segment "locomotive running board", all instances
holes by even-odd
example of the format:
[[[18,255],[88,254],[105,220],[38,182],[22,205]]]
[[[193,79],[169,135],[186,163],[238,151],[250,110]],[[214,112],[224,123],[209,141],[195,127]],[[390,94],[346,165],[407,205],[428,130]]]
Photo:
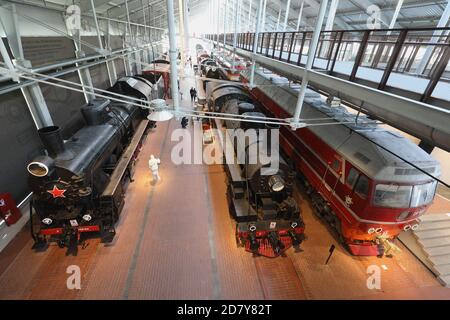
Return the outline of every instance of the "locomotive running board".
[[[139,125],[130,143],[121,157],[118,163],[111,176],[110,182],[100,197],[106,197],[114,195],[119,184],[126,172],[133,155],[135,152],[147,127],[149,120],[143,120]]]

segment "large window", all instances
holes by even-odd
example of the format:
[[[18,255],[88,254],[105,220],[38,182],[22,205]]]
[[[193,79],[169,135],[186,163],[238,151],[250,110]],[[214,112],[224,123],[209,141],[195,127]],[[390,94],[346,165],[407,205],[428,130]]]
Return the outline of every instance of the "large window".
[[[429,203],[433,200],[435,192],[436,186],[436,182],[430,182],[430,183],[419,185],[414,186],[412,196],[411,203],[411,207],[416,207],[428,204]]]
[[[409,207],[411,198],[412,190],[412,186],[401,186],[393,184],[377,184],[375,191],[374,204],[378,206],[396,208],[405,208]]]

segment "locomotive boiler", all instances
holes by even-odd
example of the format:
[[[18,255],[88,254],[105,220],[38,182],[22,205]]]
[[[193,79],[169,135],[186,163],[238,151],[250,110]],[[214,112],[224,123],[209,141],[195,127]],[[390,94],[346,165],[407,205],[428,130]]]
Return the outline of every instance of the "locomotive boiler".
[[[28,164],[29,179],[30,187],[33,192],[31,208],[35,209],[35,216],[30,209],[32,235],[37,248],[51,241],[56,241],[60,247],[67,247],[76,252],[78,244],[83,240],[82,234],[98,233],[104,242],[110,242],[115,234],[115,226],[124,203],[124,188],[126,177],[131,178],[133,165],[148,123],[146,119],[147,110],[134,104],[115,102],[105,99],[94,99],[80,109],[86,124],[65,142],[62,137],[60,129],[56,126],[45,127],[37,130],[46,152]],[[138,78],[119,79],[119,83],[109,90],[144,100],[148,100],[151,89],[149,84]]]
[[[225,169],[228,179],[227,196],[230,212],[236,223],[236,237],[238,244],[245,247],[247,251],[268,257],[277,257],[293,245],[298,246],[304,239],[304,225],[298,205],[292,196],[295,174],[282,159],[276,157],[277,164],[273,166],[274,162],[268,158],[274,156],[278,150],[275,138],[278,128],[272,126],[229,120],[223,122],[217,119],[216,124],[222,136],[221,140],[224,147],[232,144],[235,157],[227,158],[225,162]],[[246,116],[264,117],[241,87],[237,85],[208,83],[210,94],[209,105],[215,112]],[[237,138],[237,145],[232,142]],[[271,148],[273,142],[276,148]]]

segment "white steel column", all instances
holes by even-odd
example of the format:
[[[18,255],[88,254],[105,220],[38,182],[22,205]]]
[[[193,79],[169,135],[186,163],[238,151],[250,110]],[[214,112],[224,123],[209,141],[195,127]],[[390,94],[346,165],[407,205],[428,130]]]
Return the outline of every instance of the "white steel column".
[[[283,32],[285,32],[287,28],[288,22],[288,20],[290,9],[291,0],[288,0],[286,6],[285,17],[284,19]],[[335,0],[337,1],[339,0]]]
[[[300,27],[301,23],[303,10],[304,4],[304,0],[301,0],[301,4],[300,8],[297,22],[296,31],[300,31]]]
[[[339,0],[332,0],[329,11],[326,24],[325,30],[327,31],[331,31],[333,28],[336,12],[339,4]]]
[[[133,37],[131,26],[129,11],[128,4],[128,0],[125,0],[126,13],[127,19],[127,23],[129,35],[129,42],[128,46],[130,46],[132,44],[133,40],[132,41]],[[129,66],[130,71],[129,69],[130,74],[128,75],[133,75],[133,63],[130,59],[130,54],[129,52],[126,56],[127,62]]]
[[[3,26],[12,55],[15,59],[12,61],[2,40],[0,39],[2,43],[0,47],[1,49],[1,55],[11,74],[12,79],[18,82],[21,82],[15,73],[15,67],[12,65],[17,65],[25,68],[32,69],[31,61],[25,60],[22,45],[17,13],[15,4],[11,4],[12,14],[6,8],[0,7],[0,28]],[[53,125],[53,121],[39,84],[37,82],[29,86],[22,87],[21,90],[31,115],[36,127],[39,129],[43,127]]]
[[[429,45],[426,50],[416,71],[416,74],[419,75],[423,73],[432,55],[435,46],[433,45]],[[441,28],[446,26],[449,21],[450,17],[450,0],[448,0],[447,3],[446,7],[437,25],[437,28]],[[436,30],[433,34],[433,36],[430,41],[430,43],[435,44],[439,41],[440,37],[442,34],[442,30]]]
[[[181,74],[184,74],[184,70],[186,59],[185,55],[184,38],[184,25],[183,4],[183,0],[179,0],[178,4],[179,14],[179,20],[178,18],[179,26],[179,45],[181,53]]]
[[[189,23],[189,16],[188,1],[190,0],[183,0],[183,5],[184,17],[183,22],[184,20],[184,34],[185,48],[185,52],[186,56],[190,56],[190,42]]]
[[[169,34],[169,42],[170,46],[169,50],[170,66],[171,92],[174,110],[179,111],[179,100],[178,83],[177,60],[177,51],[176,34],[175,23],[174,14],[175,16],[173,0],[167,0],[167,14]]]
[[[251,18],[252,4],[252,0],[250,0],[249,5],[248,21],[248,26],[247,31],[249,32],[252,30],[250,29],[251,23]]]
[[[90,0],[96,31],[98,40],[98,44],[100,49],[100,54],[106,54],[103,44],[100,30],[95,7],[94,0]],[[114,61],[107,61],[106,64],[110,85],[113,86],[116,80],[116,76],[117,75],[113,74],[111,63],[114,63]],[[109,27],[109,20],[108,22],[108,29]]]
[[[279,28],[279,26],[281,18],[281,15],[282,9],[280,4],[279,9],[277,20],[275,31],[276,32],[278,32]]]
[[[393,29],[397,20],[399,13],[403,4],[404,0],[398,0],[398,2],[394,13],[389,26],[389,29]]]
[[[294,130],[298,128],[302,127],[302,125],[299,121],[303,105],[305,95],[308,83],[308,71],[311,70],[320,35],[321,30],[325,15],[326,9],[328,4],[328,0],[322,0],[319,10],[319,12],[316,23],[315,30],[314,30],[309,48],[307,61],[303,75],[301,84],[301,88],[299,94],[291,126]]]
[[[235,69],[236,49],[237,43],[237,36],[238,24],[239,14],[238,16],[240,4],[241,0],[236,0],[234,1],[235,5],[235,7],[234,14],[235,12],[234,21],[234,25],[233,44],[233,53],[232,70],[234,73]]]
[[[220,0],[218,0],[216,1],[217,7],[217,13],[216,17],[217,21],[217,48],[216,48],[218,52],[220,49],[220,44],[219,39],[220,39],[219,35],[220,29]]]
[[[223,46],[225,49],[226,45],[226,29],[228,14],[227,15],[228,7],[228,0],[225,0],[225,6],[223,24]]]
[[[257,55],[257,50],[259,34],[261,18],[263,0],[259,0],[256,17],[256,25],[254,38],[253,51],[253,55]],[[250,78],[250,89],[253,89],[254,85],[254,75],[256,67],[255,57],[252,60],[252,66]]]
[[[266,28],[265,29],[266,16],[267,0],[264,0],[264,4],[263,8],[262,17],[261,32],[265,32]]]

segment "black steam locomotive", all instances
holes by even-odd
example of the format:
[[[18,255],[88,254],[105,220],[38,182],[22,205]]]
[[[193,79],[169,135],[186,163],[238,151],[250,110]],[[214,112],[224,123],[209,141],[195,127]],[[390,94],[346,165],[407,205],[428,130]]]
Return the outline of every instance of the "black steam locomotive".
[[[278,152],[277,143],[275,137],[277,126],[232,120],[221,121],[216,119],[216,125],[221,138],[222,144],[227,153],[226,144],[232,143],[234,150],[234,156],[225,160],[225,167],[229,182],[227,191],[227,195],[230,212],[237,223],[236,228],[236,237],[238,244],[245,246],[246,250],[256,254],[271,257],[278,256],[292,245],[297,246],[304,240],[304,225],[299,207],[292,196],[295,174],[281,157],[276,159],[277,165],[273,167],[273,160],[263,160],[268,156],[275,156],[274,152]],[[219,84],[209,82],[207,90],[209,94],[209,104],[211,111],[235,115],[258,117],[262,119],[266,116],[261,113],[248,94],[237,84]],[[254,134],[253,140],[250,134],[249,128]],[[275,149],[270,148],[273,141]],[[243,136],[235,133],[240,131]]]
[[[118,219],[124,203],[124,185],[127,177],[131,180],[131,171],[148,125],[148,110],[132,104],[115,102],[105,99],[95,99],[80,109],[86,124],[67,141],[63,141],[60,130],[57,126],[44,127],[38,131],[46,152],[32,161],[27,167],[30,178],[30,186],[33,192],[31,208],[35,208],[35,216],[30,209],[32,235],[35,241],[35,247],[41,247],[49,241],[56,241],[60,247],[66,247],[76,252],[77,246],[82,240],[82,234],[99,233],[104,242],[110,242],[115,234],[114,226]],[[138,77],[124,77],[108,90],[145,101],[149,99],[152,92],[151,84]]]

